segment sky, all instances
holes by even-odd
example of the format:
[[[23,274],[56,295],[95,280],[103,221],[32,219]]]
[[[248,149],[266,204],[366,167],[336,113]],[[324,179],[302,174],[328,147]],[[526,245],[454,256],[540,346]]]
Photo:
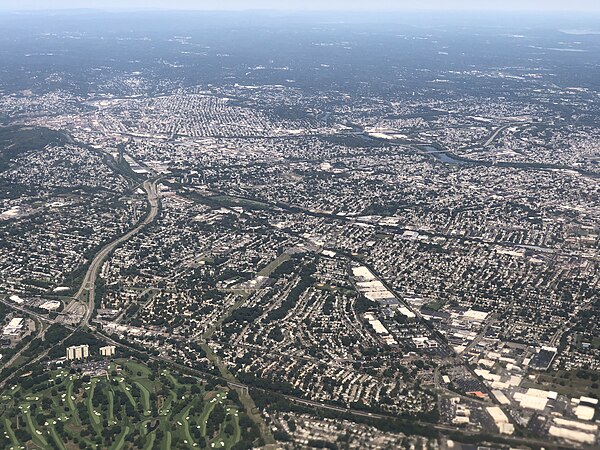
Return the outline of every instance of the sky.
[[[77,9],[81,8],[104,9],[135,9],[236,10],[261,9],[282,10],[408,10],[491,10],[538,11],[542,12],[559,11],[589,11],[600,12],[600,0],[420,0],[416,2],[412,0],[0,0],[0,9],[6,10],[53,9]]]

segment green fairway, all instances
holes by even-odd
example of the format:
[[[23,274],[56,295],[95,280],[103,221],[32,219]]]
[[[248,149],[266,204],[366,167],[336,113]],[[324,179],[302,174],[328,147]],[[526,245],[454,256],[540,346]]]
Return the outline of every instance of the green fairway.
[[[171,449],[172,439],[172,435],[170,431],[167,431],[165,435],[164,444],[162,445],[164,445],[163,449],[165,450],[169,450]]]
[[[161,416],[168,416],[171,409],[171,405],[175,400],[176,402],[175,393],[171,392],[165,397],[163,405],[159,412]]]
[[[201,415],[199,423],[202,435],[206,435],[206,424],[207,420],[215,406],[214,402],[210,402],[205,405],[204,410]]]
[[[241,431],[239,423],[239,415],[238,411],[232,408],[229,414],[229,418],[234,428],[234,432],[232,436],[225,436],[227,447],[231,447],[240,440],[241,436]]]
[[[30,412],[25,412],[24,416],[26,420],[28,429],[32,437],[34,444],[35,444],[44,448],[48,447],[48,443],[42,435],[41,431],[37,429],[33,422]]]
[[[144,415],[148,416],[151,414],[150,397],[150,393],[148,389],[141,383],[136,381],[135,383],[140,389],[142,396],[142,402],[144,410]]]
[[[126,426],[123,431],[120,437],[117,441],[112,448],[114,450],[121,450],[124,446],[126,437],[129,433],[130,428]]]
[[[184,443],[188,445],[193,445],[194,441],[190,433],[189,421],[188,419],[191,406],[185,408],[178,418],[178,424],[180,423],[183,430]]]
[[[70,412],[71,416],[76,424],[80,424],[79,416],[74,402],[73,389],[73,383],[70,379],[67,383],[66,399]]]
[[[112,390],[109,390],[108,395],[109,402],[108,409],[108,416],[109,424],[114,424],[116,423],[114,413],[114,394]]]
[[[20,446],[19,442],[16,437],[12,428],[12,424],[8,419],[4,419],[4,424],[6,432],[7,436],[8,434],[10,444],[12,444],[13,448],[19,448]],[[8,441],[7,444],[9,444]]]
[[[136,402],[131,393],[131,389],[129,385],[128,385],[124,382],[120,382],[119,384],[119,388],[120,388],[122,392],[124,392],[134,408],[136,408]]]
[[[55,427],[51,426],[53,427],[50,427],[50,434],[55,443],[58,447],[61,450],[66,450],[66,448],[57,433]]]
[[[92,403],[95,389],[96,385],[96,381],[92,381],[88,393],[87,403],[88,413],[92,421],[94,428],[100,431],[101,418],[101,414],[99,412],[95,411]]]
[[[153,448],[156,437],[156,433],[153,432],[147,436],[146,441],[144,448],[144,450],[150,450]]]
[[[132,376],[136,377],[147,378],[151,375],[151,371],[148,367],[134,361],[128,361],[126,365],[124,366],[128,372],[132,374]]]

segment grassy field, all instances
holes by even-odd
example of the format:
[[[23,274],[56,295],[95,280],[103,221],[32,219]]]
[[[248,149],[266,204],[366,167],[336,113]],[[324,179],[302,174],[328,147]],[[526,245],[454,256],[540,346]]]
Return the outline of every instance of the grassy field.
[[[534,387],[539,388],[550,389],[562,394],[572,397],[585,396],[600,397],[600,374],[592,371],[571,371],[560,370],[541,373],[537,376],[536,383],[530,382],[525,382],[524,387]]]
[[[239,198],[223,195],[219,195],[217,196],[212,196],[207,198],[210,202],[218,205],[232,208],[233,207],[242,207],[246,209],[253,210],[263,210],[270,209],[269,205],[264,203],[252,200]]]
[[[261,270],[258,274],[260,276],[269,276],[280,266],[285,262],[289,260],[290,260],[290,255],[284,253],[278,257]]]
[[[427,308],[434,311],[438,311],[442,309],[445,305],[445,302],[442,300],[438,300],[436,301],[430,302],[424,305]]]
[[[106,373],[93,377],[66,368],[48,372],[37,371],[29,381],[19,380],[17,385],[10,386],[0,394],[0,449],[26,448],[71,450],[78,449],[139,449],[220,448],[226,449],[250,447],[251,441],[242,442],[244,438],[253,439],[259,434],[243,411],[236,394],[225,387],[207,384],[196,378],[182,375],[163,366],[149,367],[131,360],[116,360]]]

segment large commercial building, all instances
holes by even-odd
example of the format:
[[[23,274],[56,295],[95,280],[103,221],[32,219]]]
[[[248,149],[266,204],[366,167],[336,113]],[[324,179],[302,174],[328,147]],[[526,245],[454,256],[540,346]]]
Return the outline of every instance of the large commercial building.
[[[13,318],[4,328],[2,334],[5,336],[19,336],[23,331],[24,318]]]
[[[500,407],[495,406],[493,407],[487,407],[486,409],[488,413],[493,419],[501,434],[507,434],[512,435],[514,432],[514,425],[510,423],[509,419]]]

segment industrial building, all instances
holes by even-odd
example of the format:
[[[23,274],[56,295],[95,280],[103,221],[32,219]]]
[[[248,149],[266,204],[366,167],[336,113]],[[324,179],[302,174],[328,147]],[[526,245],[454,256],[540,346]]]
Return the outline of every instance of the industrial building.
[[[2,334],[5,336],[17,336],[21,334],[23,330],[23,326],[24,320],[23,318],[13,318],[4,328]]]

